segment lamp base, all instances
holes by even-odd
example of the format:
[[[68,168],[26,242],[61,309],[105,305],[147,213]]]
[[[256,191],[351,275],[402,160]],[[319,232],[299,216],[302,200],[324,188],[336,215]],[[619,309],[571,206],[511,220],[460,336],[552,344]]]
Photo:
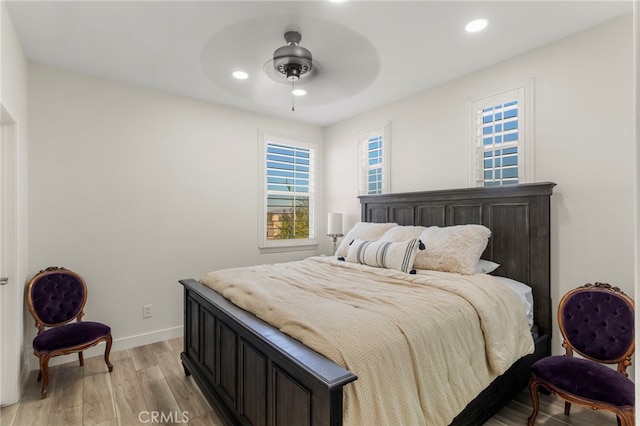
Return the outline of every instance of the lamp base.
[[[327,236],[332,238],[333,242],[333,248],[332,255],[335,255],[337,249],[336,244],[337,246],[337,238],[341,237],[344,235],[342,234],[327,234]]]

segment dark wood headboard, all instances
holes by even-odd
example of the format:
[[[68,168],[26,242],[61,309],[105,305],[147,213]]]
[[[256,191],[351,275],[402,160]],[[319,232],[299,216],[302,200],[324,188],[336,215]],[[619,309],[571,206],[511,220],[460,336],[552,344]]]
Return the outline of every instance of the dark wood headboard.
[[[547,182],[498,187],[472,188],[364,196],[360,196],[362,222],[395,222],[401,225],[446,226],[469,224],[481,224],[491,229],[492,235],[482,258],[496,262],[502,265],[492,274],[508,277],[532,286],[535,305],[534,320],[540,334],[552,334],[552,321],[550,287],[550,199],[555,183]]]

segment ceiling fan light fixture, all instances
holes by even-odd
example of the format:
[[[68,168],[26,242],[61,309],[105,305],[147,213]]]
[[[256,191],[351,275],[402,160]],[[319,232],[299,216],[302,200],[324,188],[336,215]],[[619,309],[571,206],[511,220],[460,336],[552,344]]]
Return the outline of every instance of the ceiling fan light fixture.
[[[288,64],[284,66],[284,72],[288,81],[295,81],[299,80],[300,76],[302,73],[302,68],[300,65],[296,64]]]

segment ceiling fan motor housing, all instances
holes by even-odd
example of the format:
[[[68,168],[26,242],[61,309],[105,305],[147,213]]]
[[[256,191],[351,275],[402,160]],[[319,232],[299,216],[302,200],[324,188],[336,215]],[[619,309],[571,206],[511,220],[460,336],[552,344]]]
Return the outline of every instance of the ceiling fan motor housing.
[[[311,52],[298,44],[301,40],[301,33],[294,31],[290,31],[283,35],[288,44],[277,49],[273,55],[273,63],[275,70],[286,77],[290,81],[296,81],[305,74],[312,70],[313,65]]]

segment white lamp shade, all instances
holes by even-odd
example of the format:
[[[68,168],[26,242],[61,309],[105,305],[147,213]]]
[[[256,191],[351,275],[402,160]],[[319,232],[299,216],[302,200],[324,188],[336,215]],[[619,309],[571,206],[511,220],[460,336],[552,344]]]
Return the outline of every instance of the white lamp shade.
[[[328,213],[328,230],[327,235],[337,235],[342,234],[343,217],[342,213]]]

